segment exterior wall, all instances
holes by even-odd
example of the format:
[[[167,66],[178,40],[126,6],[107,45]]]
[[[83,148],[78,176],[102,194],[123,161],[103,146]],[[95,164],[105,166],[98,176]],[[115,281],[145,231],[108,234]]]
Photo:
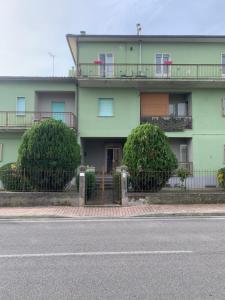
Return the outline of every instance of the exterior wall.
[[[11,81],[13,80],[5,81],[0,81],[0,111],[16,111],[16,100],[18,96],[24,96],[26,99],[26,111],[35,111],[35,106],[36,92],[41,91],[70,91],[75,92],[76,87],[74,82],[48,82],[47,80],[39,81],[31,81],[19,80]]]
[[[3,144],[3,151],[2,160],[0,163],[0,167],[5,164],[7,163],[14,162],[17,160],[18,153],[18,149],[21,142],[22,133],[0,133],[0,143]]]
[[[76,89],[75,82],[59,82],[61,81],[50,82],[46,80],[41,81],[39,80],[36,81],[32,80],[0,80],[0,121],[5,118],[1,116],[1,112],[7,111],[16,112],[16,100],[18,96],[24,96],[26,99],[26,111],[35,111],[36,109],[40,109],[44,111],[47,107],[48,103],[44,104],[44,106],[36,106],[36,93],[41,91],[56,92],[61,96],[61,92],[71,92],[75,93]],[[20,144],[23,132],[15,129],[13,133],[11,128],[9,134],[0,130],[0,143],[3,144],[3,158],[0,163],[0,167],[1,166],[9,162],[15,162],[17,159],[17,154],[18,148]],[[74,98],[72,104],[70,99],[70,107],[67,109],[73,109],[70,111],[75,113],[75,99]],[[15,121],[15,118],[21,119],[21,116],[17,116],[15,114],[12,116],[14,123],[18,124],[19,121]],[[34,115],[29,115],[25,117],[28,122]],[[23,121],[24,123],[24,116]]]
[[[173,64],[221,64],[221,53],[225,51],[225,45],[221,43],[193,43],[142,43],[142,64],[155,64],[155,53],[170,53]],[[125,43],[119,42],[115,43],[85,42],[79,42],[79,63],[91,63],[99,58],[99,53],[113,53],[114,57],[114,63],[121,63],[125,64],[128,63],[135,64],[139,63],[139,43]]]
[[[127,137],[131,130],[140,124],[140,101],[139,92],[132,88],[128,89],[106,88],[79,88],[79,102],[78,111],[79,133],[80,137]],[[98,98],[114,98],[113,106],[114,114],[112,117],[98,117]]]
[[[36,111],[45,112],[51,112],[52,110],[52,102],[65,102],[65,112],[75,112],[75,93],[61,92],[45,92],[38,94],[36,97],[36,106],[35,104],[36,110],[35,108]]]

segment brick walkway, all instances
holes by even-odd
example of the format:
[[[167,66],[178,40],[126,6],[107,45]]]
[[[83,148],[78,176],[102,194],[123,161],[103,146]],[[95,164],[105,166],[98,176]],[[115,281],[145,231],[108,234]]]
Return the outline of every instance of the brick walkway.
[[[146,215],[171,214],[225,214],[225,204],[213,204],[209,205],[142,205],[123,207],[70,207],[66,206],[42,207],[8,208],[0,208],[0,218],[9,217],[73,217],[126,217]]]

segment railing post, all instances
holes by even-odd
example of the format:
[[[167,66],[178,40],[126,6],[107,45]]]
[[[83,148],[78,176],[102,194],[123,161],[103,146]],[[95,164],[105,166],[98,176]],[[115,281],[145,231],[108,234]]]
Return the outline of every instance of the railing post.
[[[127,174],[128,176],[127,167],[125,166],[121,166],[121,205],[123,206],[127,206],[128,204],[127,187]]]
[[[84,206],[85,204],[85,176],[86,167],[84,166],[80,166],[79,171],[79,206]]]

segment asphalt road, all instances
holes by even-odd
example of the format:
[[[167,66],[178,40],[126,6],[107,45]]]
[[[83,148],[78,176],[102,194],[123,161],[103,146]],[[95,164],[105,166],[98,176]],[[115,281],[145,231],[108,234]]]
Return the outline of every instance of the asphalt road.
[[[0,221],[0,300],[6,300],[44,299],[48,300],[79,299],[167,299],[225,299],[225,217],[215,218],[179,218],[157,219],[99,220],[51,220]]]

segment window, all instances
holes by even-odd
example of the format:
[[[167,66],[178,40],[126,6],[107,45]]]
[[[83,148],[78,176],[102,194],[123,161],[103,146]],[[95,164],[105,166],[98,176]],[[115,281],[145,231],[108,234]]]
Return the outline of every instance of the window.
[[[17,115],[24,115],[25,113],[25,97],[17,97],[16,112]]]
[[[188,145],[184,144],[181,144],[180,147],[180,162],[185,163],[189,162],[188,161]]]
[[[223,53],[221,58],[222,68],[222,75],[225,76],[225,53]]]
[[[222,106],[223,110],[223,116],[225,116],[225,100],[224,98],[222,104],[223,108]]]
[[[3,159],[3,144],[0,144],[0,161],[4,160]]]
[[[99,56],[99,58],[102,64],[100,64],[100,76],[103,77],[113,77],[113,54],[111,53],[101,53]]]
[[[169,106],[169,113],[171,116],[182,117],[186,117],[188,114],[188,103],[186,102],[182,102],[178,103],[170,103]]]
[[[156,56],[156,75],[159,76],[169,76],[170,71],[171,67],[170,66],[165,64],[166,62],[170,60],[170,56],[169,54],[157,53]]]
[[[113,99],[111,98],[107,98],[109,99],[99,99],[99,116],[104,117],[109,117],[113,116]]]

